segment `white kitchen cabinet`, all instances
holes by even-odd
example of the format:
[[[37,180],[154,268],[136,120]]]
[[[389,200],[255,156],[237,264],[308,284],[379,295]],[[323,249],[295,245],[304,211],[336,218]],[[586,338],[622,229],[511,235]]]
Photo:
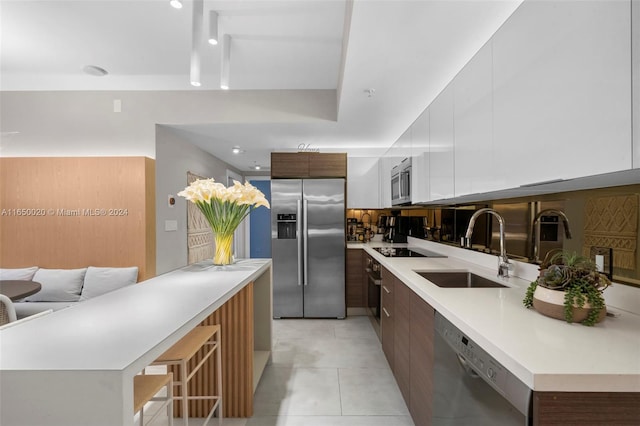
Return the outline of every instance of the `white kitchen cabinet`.
[[[380,208],[379,173],[378,157],[347,157],[347,171],[348,175],[347,184],[347,208],[352,209],[375,209]]]
[[[572,178],[628,169],[632,167],[631,108],[630,1],[528,1],[523,3],[493,37],[493,91],[495,168],[502,188],[551,180]]]
[[[378,164],[379,174],[378,179],[380,208],[391,208],[391,181],[390,179],[392,167],[398,163],[398,159],[385,154],[384,156],[380,158]]]
[[[632,51],[633,99],[633,156],[634,154],[633,165],[634,168],[640,168],[640,0],[633,0],[631,9],[632,19],[631,27],[632,31]]]
[[[501,188],[495,175],[496,165],[493,153],[492,102],[492,45],[490,40],[467,64],[456,77],[453,82],[454,96],[454,124],[455,144],[454,148],[455,168],[455,196],[492,191]]]
[[[430,143],[429,160],[430,200],[436,200],[450,198],[454,197],[454,123],[453,90],[452,85],[448,85],[430,105],[430,123],[429,127],[430,131]]]
[[[429,107],[416,119],[412,126],[412,145],[411,149],[412,165],[411,186],[413,203],[426,202],[430,200],[429,154]]]

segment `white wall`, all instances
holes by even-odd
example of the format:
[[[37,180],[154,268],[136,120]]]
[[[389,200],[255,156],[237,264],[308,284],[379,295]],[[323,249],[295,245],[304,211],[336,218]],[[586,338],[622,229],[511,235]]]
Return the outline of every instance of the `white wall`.
[[[179,134],[170,128],[159,125],[156,130],[156,272],[160,274],[186,265],[188,260],[187,251],[187,201],[176,194],[187,186],[187,172],[189,171],[201,176],[212,177],[217,181],[226,184],[226,173],[228,169],[240,174],[238,170],[192,144],[180,138]],[[165,231],[165,224],[166,220],[176,220],[178,225],[176,231]],[[168,195],[174,195],[177,204],[170,208],[168,204]]]

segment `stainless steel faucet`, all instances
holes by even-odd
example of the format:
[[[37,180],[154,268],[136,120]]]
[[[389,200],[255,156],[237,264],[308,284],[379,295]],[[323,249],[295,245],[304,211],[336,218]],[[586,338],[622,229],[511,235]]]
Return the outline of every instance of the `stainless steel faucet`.
[[[463,242],[463,246],[467,248],[471,248],[471,239],[476,219],[482,214],[486,213],[494,215],[497,219],[499,223],[500,249],[498,275],[505,278],[509,277],[509,270],[512,269],[512,264],[510,263],[506,253],[505,246],[504,218],[496,210],[489,208],[482,208],[474,212],[470,219],[469,223]]]
[[[568,219],[564,212],[556,209],[546,209],[537,213],[532,224],[531,233],[531,248],[532,262],[536,263],[540,263],[539,254],[540,235],[539,234],[541,217],[547,215],[558,215],[562,220],[566,239],[571,239],[572,237]]]

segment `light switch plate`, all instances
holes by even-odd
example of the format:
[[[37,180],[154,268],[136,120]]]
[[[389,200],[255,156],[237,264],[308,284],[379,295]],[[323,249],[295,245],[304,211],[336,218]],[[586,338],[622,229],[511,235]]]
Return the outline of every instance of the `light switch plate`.
[[[165,231],[177,231],[177,224],[178,224],[177,220],[165,220]]]

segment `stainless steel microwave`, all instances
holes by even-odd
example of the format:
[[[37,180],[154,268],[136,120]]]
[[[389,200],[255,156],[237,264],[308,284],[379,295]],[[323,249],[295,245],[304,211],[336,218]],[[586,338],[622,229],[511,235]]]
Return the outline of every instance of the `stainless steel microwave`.
[[[408,157],[402,160],[402,162],[393,168],[391,172],[391,205],[404,205],[411,204],[411,158]]]

